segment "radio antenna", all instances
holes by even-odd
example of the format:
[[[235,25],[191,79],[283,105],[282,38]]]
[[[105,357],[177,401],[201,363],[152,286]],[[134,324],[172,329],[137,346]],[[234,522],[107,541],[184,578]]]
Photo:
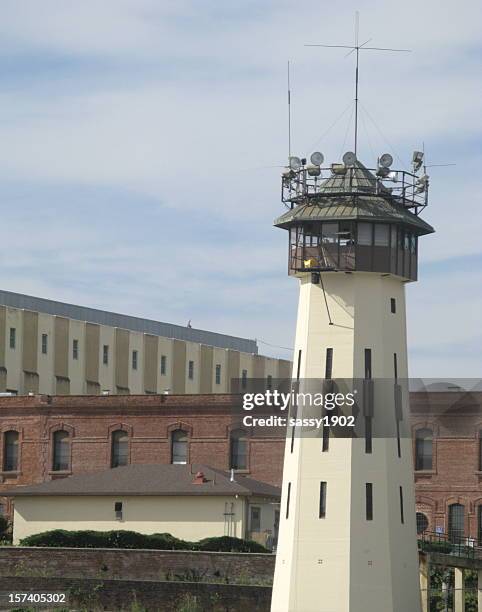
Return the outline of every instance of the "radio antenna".
[[[360,45],[359,42],[359,12],[356,10],[355,17],[355,24],[354,45],[339,45],[317,44],[306,44],[303,46],[310,47],[337,48],[342,48],[350,50],[345,57],[346,57],[355,51],[356,56],[355,79],[355,103],[354,150],[355,154],[357,153],[358,141],[358,114],[359,92],[359,51],[371,50],[389,52],[411,52],[410,49],[381,48],[377,47],[369,47],[365,46],[373,39],[369,39]]]
[[[290,62],[288,59],[287,66],[287,90],[288,112],[288,167],[290,162],[291,156],[291,101],[290,78]]]

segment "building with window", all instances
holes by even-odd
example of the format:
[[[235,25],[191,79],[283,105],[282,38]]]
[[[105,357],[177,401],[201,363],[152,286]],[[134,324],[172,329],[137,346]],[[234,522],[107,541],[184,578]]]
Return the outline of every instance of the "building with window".
[[[66,396],[0,397],[0,465],[0,513],[11,515],[10,501],[1,497],[1,492],[14,487],[60,479],[72,475],[100,472],[114,466],[161,463],[177,465],[203,463],[223,471],[229,471],[277,486],[281,484],[285,435],[282,429],[261,428],[255,430],[243,427],[236,404],[237,396],[223,394],[210,395]],[[412,392],[410,396],[418,532],[431,531],[482,541],[482,393],[430,392]],[[331,438],[322,436],[321,452],[328,447]]]
[[[276,543],[279,512],[280,488],[240,475],[233,477],[228,473],[203,465],[130,465],[93,474],[73,476],[68,478],[15,489],[5,494],[15,499],[13,527],[14,543],[18,544],[23,537],[53,529],[104,531],[122,529],[148,534],[169,533],[179,538],[195,542],[206,537],[229,536],[255,540],[265,545]]]
[[[231,380],[253,378],[286,378],[290,376],[290,362],[259,355],[256,341],[217,333],[98,310],[4,291],[0,291],[0,392],[15,394],[41,393],[50,394],[86,394],[225,393],[231,391]]]

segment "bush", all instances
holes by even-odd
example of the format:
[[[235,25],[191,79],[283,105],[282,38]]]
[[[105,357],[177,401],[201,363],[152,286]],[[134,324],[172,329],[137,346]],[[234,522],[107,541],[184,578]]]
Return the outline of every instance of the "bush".
[[[222,552],[228,552],[265,553],[270,552],[261,545],[253,541],[246,541],[241,539],[226,536],[207,538],[197,542],[190,542],[179,539],[167,533],[159,533],[148,535],[126,530],[119,530],[106,532],[96,531],[77,531],[53,530],[29,536],[21,540],[20,544],[25,546],[86,548],[117,548],[140,549],[175,550],[192,550]]]

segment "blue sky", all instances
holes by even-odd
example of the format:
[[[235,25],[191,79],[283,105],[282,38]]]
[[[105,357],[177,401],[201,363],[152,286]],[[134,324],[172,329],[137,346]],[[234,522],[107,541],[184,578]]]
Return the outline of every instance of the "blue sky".
[[[412,150],[425,144],[429,163],[457,163],[431,172],[431,203],[424,216],[438,231],[422,241],[420,282],[407,287],[411,375],[479,377],[482,353],[482,261],[480,187],[481,145],[479,2],[467,1],[462,12],[454,3],[387,2],[343,3],[268,1],[249,2],[129,0],[63,1],[3,0],[0,29],[0,195],[3,206],[4,230],[0,247],[2,288],[182,324],[192,318],[193,326],[260,339],[273,345],[292,346],[298,286],[286,274],[286,234],[271,227],[272,221],[283,209],[279,199],[279,166],[286,160],[286,61],[292,61],[293,151],[303,155],[318,147],[331,162],[352,146],[347,113],[322,141],[320,137],[353,98],[353,58],[344,58],[344,51],[303,47],[304,43],[351,43],[355,10],[360,9],[361,38],[376,46],[411,48],[409,54],[363,54],[361,68],[360,159],[371,166],[380,152],[390,151],[408,165]],[[290,352],[260,344],[261,351],[290,358]]]

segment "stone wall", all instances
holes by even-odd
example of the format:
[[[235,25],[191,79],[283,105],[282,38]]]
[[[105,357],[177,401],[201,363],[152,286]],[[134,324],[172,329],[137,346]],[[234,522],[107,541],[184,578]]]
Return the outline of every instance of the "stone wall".
[[[54,577],[117,580],[170,581],[189,580],[198,580],[228,583],[256,584],[265,585],[271,584],[274,571],[275,554],[221,553],[213,552],[110,549],[42,548],[38,547],[0,547],[0,578],[17,577]]]

